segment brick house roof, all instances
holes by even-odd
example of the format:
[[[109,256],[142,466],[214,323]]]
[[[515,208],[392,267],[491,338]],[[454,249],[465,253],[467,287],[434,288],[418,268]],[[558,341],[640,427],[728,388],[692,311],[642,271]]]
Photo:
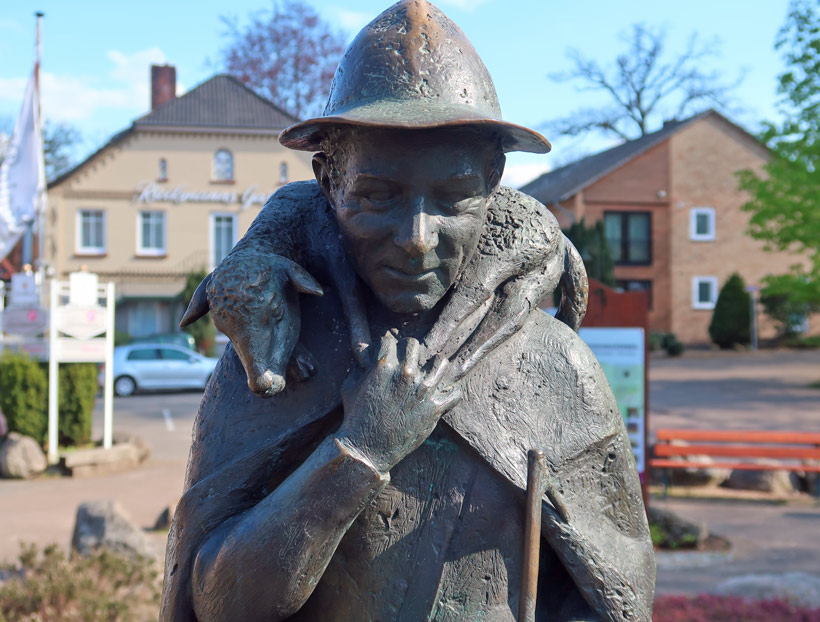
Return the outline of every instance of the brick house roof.
[[[282,110],[244,85],[237,79],[232,76],[221,74],[209,79],[179,97],[170,100],[134,121],[136,127],[164,126],[183,127],[218,127],[222,128],[280,130],[297,122],[296,118]]]
[[[683,120],[666,121],[662,129],[633,140],[625,142],[610,149],[588,156],[553,171],[544,174],[520,188],[521,191],[532,196],[547,205],[566,200],[604,176],[658,144],[685,126],[710,115],[714,115],[736,128],[751,139],[757,141],[753,136],[715,111],[710,109]]]

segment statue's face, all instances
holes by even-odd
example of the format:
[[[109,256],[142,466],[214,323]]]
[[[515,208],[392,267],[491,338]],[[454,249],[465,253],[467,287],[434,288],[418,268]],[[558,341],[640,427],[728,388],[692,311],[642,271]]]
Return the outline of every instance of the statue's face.
[[[489,140],[477,141],[475,135],[462,132],[371,130],[356,132],[339,165],[340,175],[332,182],[320,180],[335,210],[345,244],[360,276],[389,310],[400,313],[414,313],[430,309],[440,300],[457,278],[475,249],[484,223],[489,195],[498,182],[503,161]]]

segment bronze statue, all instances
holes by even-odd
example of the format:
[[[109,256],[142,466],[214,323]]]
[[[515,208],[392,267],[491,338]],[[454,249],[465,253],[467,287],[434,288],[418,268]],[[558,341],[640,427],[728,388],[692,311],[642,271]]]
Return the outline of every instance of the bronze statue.
[[[316,181],[287,185],[271,198],[245,237],[200,287],[183,319],[186,323],[210,311],[231,340],[202,401],[195,427],[186,484],[169,536],[161,621],[514,621],[520,604],[528,619],[650,621],[654,586],[654,559],[635,466],[622,418],[598,363],[575,333],[586,305],[586,278],[580,258],[543,205],[499,184],[507,151],[547,152],[550,144],[536,132],[502,121],[492,81],[473,47],[455,24],[426,0],[401,0],[362,30],[341,60],[324,116],[289,127],[279,139],[288,147],[313,151]],[[543,314],[536,305],[559,285],[562,297],[558,319]],[[527,483],[528,451],[542,470]],[[531,526],[540,511],[540,539]]]

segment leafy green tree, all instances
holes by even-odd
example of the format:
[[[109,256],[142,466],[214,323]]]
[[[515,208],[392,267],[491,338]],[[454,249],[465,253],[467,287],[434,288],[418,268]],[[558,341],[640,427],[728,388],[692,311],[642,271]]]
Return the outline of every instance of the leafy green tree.
[[[573,223],[564,233],[576,247],[583,259],[589,277],[597,280],[608,286],[612,287],[616,286],[614,274],[614,261],[605,234],[603,220],[587,227],[584,217],[578,222]]]
[[[792,0],[785,25],[779,33],[776,48],[782,50],[787,64],[787,70],[779,76],[778,91],[780,98],[778,106],[784,120],[778,123],[768,122],[761,137],[771,150],[771,158],[761,175],[749,170],[739,173],[740,187],[752,196],[743,208],[751,214],[749,230],[751,236],[764,242],[767,249],[797,253],[808,259],[808,265],[795,263],[788,274],[769,277],[764,282],[763,298],[786,295],[791,298],[789,305],[815,311],[820,303],[820,177],[820,4],[815,0]]]
[[[183,330],[193,336],[198,350],[209,356],[214,353],[216,332],[212,321],[210,315],[206,315],[184,328]],[[196,289],[202,280],[206,277],[208,272],[204,269],[187,273],[185,285],[180,295],[185,306],[189,304]]]
[[[43,136],[44,158],[46,177],[49,181],[54,179],[71,168],[76,160],[76,149],[82,142],[81,132],[74,126],[64,122],[56,122],[46,121]],[[1,117],[0,122],[0,163],[2,163],[4,155],[14,129],[14,123],[11,117]]]
[[[725,283],[718,296],[709,328],[709,333],[713,342],[724,350],[737,345],[748,344],[750,340],[750,326],[751,322],[750,307],[750,296],[745,290],[744,280],[735,272]]]

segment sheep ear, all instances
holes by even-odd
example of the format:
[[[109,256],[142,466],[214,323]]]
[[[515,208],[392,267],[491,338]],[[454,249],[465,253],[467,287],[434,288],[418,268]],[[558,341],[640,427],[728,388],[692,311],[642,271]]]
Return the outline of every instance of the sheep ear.
[[[305,270],[296,264],[292,263],[287,266],[287,273],[290,280],[298,292],[308,294],[319,296],[323,296],[323,290],[320,284]]]
[[[209,304],[207,296],[207,287],[211,280],[212,272],[203,279],[196,289],[188,306],[179,324],[180,328],[183,328],[209,313]]]

